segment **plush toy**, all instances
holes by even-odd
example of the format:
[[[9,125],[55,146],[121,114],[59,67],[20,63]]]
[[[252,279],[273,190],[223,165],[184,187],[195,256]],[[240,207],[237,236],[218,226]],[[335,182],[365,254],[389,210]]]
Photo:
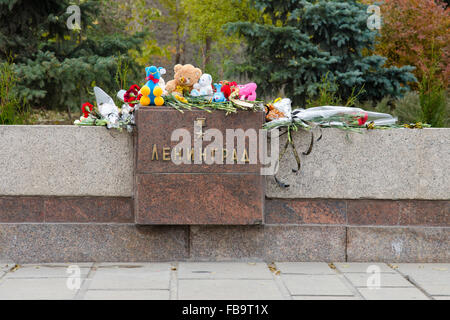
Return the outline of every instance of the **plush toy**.
[[[213,96],[213,101],[216,102],[226,102],[227,100],[224,95],[222,91],[221,90],[222,84],[214,84],[216,91]]]
[[[162,88],[158,84],[160,80],[161,75],[159,70],[163,68],[157,68],[154,66],[144,68],[146,71],[146,78],[147,82],[146,85],[141,88],[140,93],[142,96],[140,99],[140,105],[145,106],[151,105],[162,106],[164,103],[164,99],[160,96],[162,96],[163,92]]]
[[[166,85],[165,81],[162,76],[166,74],[166,69],[161,67],[157,69],[159,70],[161,76],[160,77],[159,85],[163,91],[163,95],[167,95]]]
[[[174,80],[168,81],[166,84],[166,89],[168,93],[174,93],[180,95],[186,94],[191,92],[193,88],[194,84],[198,82],[202,74],[202,72],[199,68],[195,68],[193,65],[189,64],[184,65],[178,64],[174,67],[175,76],[174,74]]]
[[[257,87],[256,83],[249,83],[245,85],[238,85],[239,93],[239,97],[241,100],[254,101],[256,100],[256,91]]]
[[[192,97],[193,96],[212,96],[214,93],[212,87],[212,78],[210,74],[203,74],[200,78],[199,82],[195,84],[194,83],[194,88],[191,92]]]

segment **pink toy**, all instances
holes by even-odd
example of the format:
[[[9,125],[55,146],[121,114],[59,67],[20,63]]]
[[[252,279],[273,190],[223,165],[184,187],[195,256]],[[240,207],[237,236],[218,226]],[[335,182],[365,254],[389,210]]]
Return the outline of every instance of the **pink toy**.
[[[256,83],[247,83],[249,84],[242,85],[238,85],[239,91],[239,96],[240,100],[255,101],[256,99],[256,91],[257,87]]]

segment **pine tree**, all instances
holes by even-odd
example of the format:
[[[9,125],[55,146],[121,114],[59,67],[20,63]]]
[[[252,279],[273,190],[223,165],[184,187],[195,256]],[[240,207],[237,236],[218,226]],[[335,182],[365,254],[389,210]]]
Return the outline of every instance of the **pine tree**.
[[[407,83],[417,81],[411,73],[413,66],[384,68],[385,58],[375,55],[368,55],[369,50],[373,48],[376,32],[368,29],[367,20],[369,16],[366,12],[368,6],[353,0],[318,0],[314,1],[298,0],[255,0],[256,7],[262,11],[260,23],[241,22],[229,24],[228,31],[238,33],[247,40],[246,61],[238,66],[238,70],[246,73],[248,77],[258,83],[261,94],[275,96],[281,88],[296,104],[304,105],[307,99],[317,95],[323,77],[327,75],[331,82],[337,82],[340,97],[345,101],[354,92],[364,88],[360,99],[377,101],[388,95],[395,97],[400,96],[409,90]]]
[[[79,3],[81,14],[81,24],[80,29],[71,30],[67,27],[66,22],[70,15],[66,10],[72,3],[67,0],[45,0],[41,1],[25,0],[0,0],[0,61],[5,61],[12,57],[15,63],[15,69],[18,79],[17,89],[21,97],[25,98],[33,106],[37,106],[70,111],[79,110],[81,103],[87,101],[93,101],[92,88],[94,84],[101,86],[107,91],[114,91],[119,89],[119,83],[123,84],[118,73],[118,61],[131,68],[135,67],[131,62],[128,51],[133,48],[138,49],[143,34],[105,34],[96,20],[101,11],[101,6],[105,1],[84,0]],[[134,70],[136,74],[142,74],[142,70]]]

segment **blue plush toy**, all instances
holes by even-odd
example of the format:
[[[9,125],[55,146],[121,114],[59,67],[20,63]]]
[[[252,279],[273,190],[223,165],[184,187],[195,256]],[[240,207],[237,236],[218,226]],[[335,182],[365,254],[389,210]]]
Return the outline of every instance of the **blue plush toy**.
[[[158,84],[161,77],[160,70],[164,68],[158,68],[154,66],[144,68],[146,71],[146,78],[147,82],[144,87],[141,88],[140,92],[142,96],[140,100],[140,105],[145,106],[152,105],[161,106],[164,104],[164,100],[162,97],[163,92],[162,88]]]
[[[217,84],[215,83],[214,85],[216,89],[216,91],[213,96],[213,101],[216,102],[225,102],[227,101],[224,95],[221,91],[222,84]]]

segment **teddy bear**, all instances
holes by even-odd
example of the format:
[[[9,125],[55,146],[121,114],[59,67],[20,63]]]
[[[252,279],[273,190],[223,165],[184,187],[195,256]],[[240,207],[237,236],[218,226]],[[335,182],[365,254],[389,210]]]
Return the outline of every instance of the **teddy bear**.
[[[190,93],[192,91],[193,87],[199,80],[202,75],[202,71],[198,68],[197,68],[190,64],[183,65],[177,64],[174,68],[175,75],[174,76],[174,80],[168,81],[166,84],[166,89],[168,93],[175,93],[179,95]]]
[[[210,74],[203,74],[200,78],[199,82],[195,84],[193,88],[194,88],[191,92],[191,96],[211,96],[215,93],[214,92],[212,88],[212,78]]]
[[[163,79],[162,75],[165,75],[166,73],[166,69],[161,67],[157,69],[159,70],[161,76],[160,77],[159,85],[163,91],[163,95],[167,95],[166,86],[165,80]]]

